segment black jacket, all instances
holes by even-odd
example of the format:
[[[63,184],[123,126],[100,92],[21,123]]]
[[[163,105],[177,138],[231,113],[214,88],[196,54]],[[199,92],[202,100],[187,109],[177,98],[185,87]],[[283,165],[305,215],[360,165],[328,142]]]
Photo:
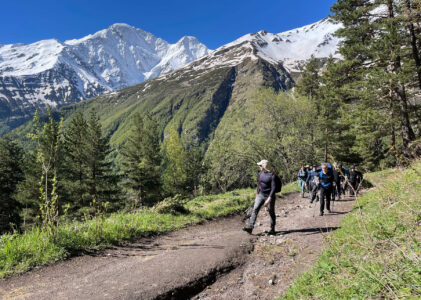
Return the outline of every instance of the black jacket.
[[[349,176],[349,181],[353,183],[358,183],[356,182],[360,183],[363,179],[363,176],[361,172],[357,171],[350,171]]]
[[[275,193],[275,176],[270,172],[263,172],[263,171],[259,173],[258,178],[258,182],[257,191],[258,195],[260,193],[266,196],[273,198],[273,197]]]

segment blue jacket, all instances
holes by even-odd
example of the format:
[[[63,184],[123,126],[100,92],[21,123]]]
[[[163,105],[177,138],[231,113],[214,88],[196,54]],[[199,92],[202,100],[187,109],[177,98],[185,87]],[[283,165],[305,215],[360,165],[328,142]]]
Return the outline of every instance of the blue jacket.
[[[327,174],[324,174],[323,171],[324,170],[320,171],[319,177],[320,179],[320,183],[323,188],[328,188],[332,187],[334,180],[334,178],[333,173],[331,169],[328,169],[328,170]]]

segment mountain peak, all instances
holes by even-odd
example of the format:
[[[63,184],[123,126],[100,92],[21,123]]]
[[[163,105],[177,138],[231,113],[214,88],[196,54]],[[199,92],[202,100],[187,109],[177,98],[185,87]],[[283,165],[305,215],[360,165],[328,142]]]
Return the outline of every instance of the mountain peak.
[[[108,27],[111,28],[123,28],[138,29],[126,23],[115,23],[110,26]]]

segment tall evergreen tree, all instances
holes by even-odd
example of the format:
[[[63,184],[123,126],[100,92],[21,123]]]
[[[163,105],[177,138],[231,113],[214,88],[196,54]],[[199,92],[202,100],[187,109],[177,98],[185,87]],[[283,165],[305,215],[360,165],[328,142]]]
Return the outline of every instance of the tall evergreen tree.
[[[133,119],[133,126],[129,137],[122,151],[124,157],[123,166],[123,170],[126,179],[125,182],[130,191],[133,205],[136,208],[138,204],[147,205],[151,205],[155,203],[159,200],[161,194],[160,171],[161,160],[160,151],[160,138],[158,130],[158,124],[148,112],[143,118],[138,112]]]
[[[23,160],[23,150],[17,145],[18,144],[7,137],[0,139],[0,234],[6,231],[19,228],[21,221],[19,213],[20,211],[20,205],[15,199],[15,194],[17,189],[17,185],[22,181],[24,176],[22,168]]]
[[[69,127],[65,130],[63,142],[64,154],[64,162],[63,162],[65,170],[64,174],[65,194],[66,201],[70,206],[70,213],[77,213],[81,208],[89,206],[90,202],[89,191],[87,184],[87,179],[88,175],[87,168],[87,159],[86,146],[88,142],[87,137],[88,125],[82,114],[78,113],[71,121]]]
[[[102,127],[95,112],[91,112],[88,124],[86,135],[85,151],[87,176],[86,181],[92,205],[96,212],[104,210],[108,204],[110,210],[115,210],[121,207],[123,203],[119,203],[119,190],[118,185],[119,177],[113,172],[111,163],[108,158],[108,156],[112,151],[110,147],[108,138],[102,135]]]
[[[407,85],[415,77],[409,73],[415,74],[414,64],[409,62],[408,58],[410,45],[406,28],[399,14],[399,6],[398,2],[391,0],[368,1],[362,0],[340,0],[332,6],[333,18],[343,23],[344,27],[336,33],[344,39],[340,51],[344,58],[342,65],[347,67],[348,82],[345,83],[350,94],[357,95],[357,102],[373,110],[382,112],[382,117],[386,124],[394,124],[388,127],[390,139],[390,148],[397,150],[395,129],[395,125],[398,121],[401,141],[401,151],[407,155],[406,150],[408,145],[415,137],[411,122]]]
[[[19,203],[22,208],[22,226],[24,230],[35,224],[39,224],[41,220],[40,201],[41,197],[40,186],[40,182],[42,175],[41,165],[37,162],[36,157],[35,151],[30,151],[25,153],[24,157],[23,168],[24,176],[24,180],[18,184],[17,189],[16,199]]]
[[[320,67],[318,62],[316,58],[312,56],[301,75],[301,79],[299,83],[296,87],[297,92],[302,95],[310,98],[311,99],[316,98],[319,90],[320,84],[320,77],[319,73],[320,71]],[[316,113],[319,114],[319,109],[317,109]]]

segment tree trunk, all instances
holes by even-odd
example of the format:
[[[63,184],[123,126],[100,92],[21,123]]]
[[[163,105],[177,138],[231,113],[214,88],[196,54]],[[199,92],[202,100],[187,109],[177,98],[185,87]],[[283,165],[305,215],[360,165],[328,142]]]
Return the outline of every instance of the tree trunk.
[[[396,93],[399,98],[400,117],[401,125],[401,132],[403,144],[404,153],[407,155],[406,151],[409,143],[415,139],[415,135],[412,129],[410,122],[406,91],[405,86],[400,79],[397,85],[394,89]],[[399,54],[396,55],[395,56],[392,49],[391,57],[395,57],[392,63],[392,72],[397,75],[401,67],[401,58]],[[390,19],[394,18],[393,0],[388,0],[388,10]]]
[[[417,43],[417,39],[415,31],[415,28],[413,23],[411,19],[410,22],[408,26],[408,28],[411,38],[412,55],[415,62],[417,75],[418,77],[418,85],[421,90],[421,61],[418,47]],[[412,10],[410,0],[406,0],[405,3],[408,10],[408,18],[410,18],[412,14]]]

